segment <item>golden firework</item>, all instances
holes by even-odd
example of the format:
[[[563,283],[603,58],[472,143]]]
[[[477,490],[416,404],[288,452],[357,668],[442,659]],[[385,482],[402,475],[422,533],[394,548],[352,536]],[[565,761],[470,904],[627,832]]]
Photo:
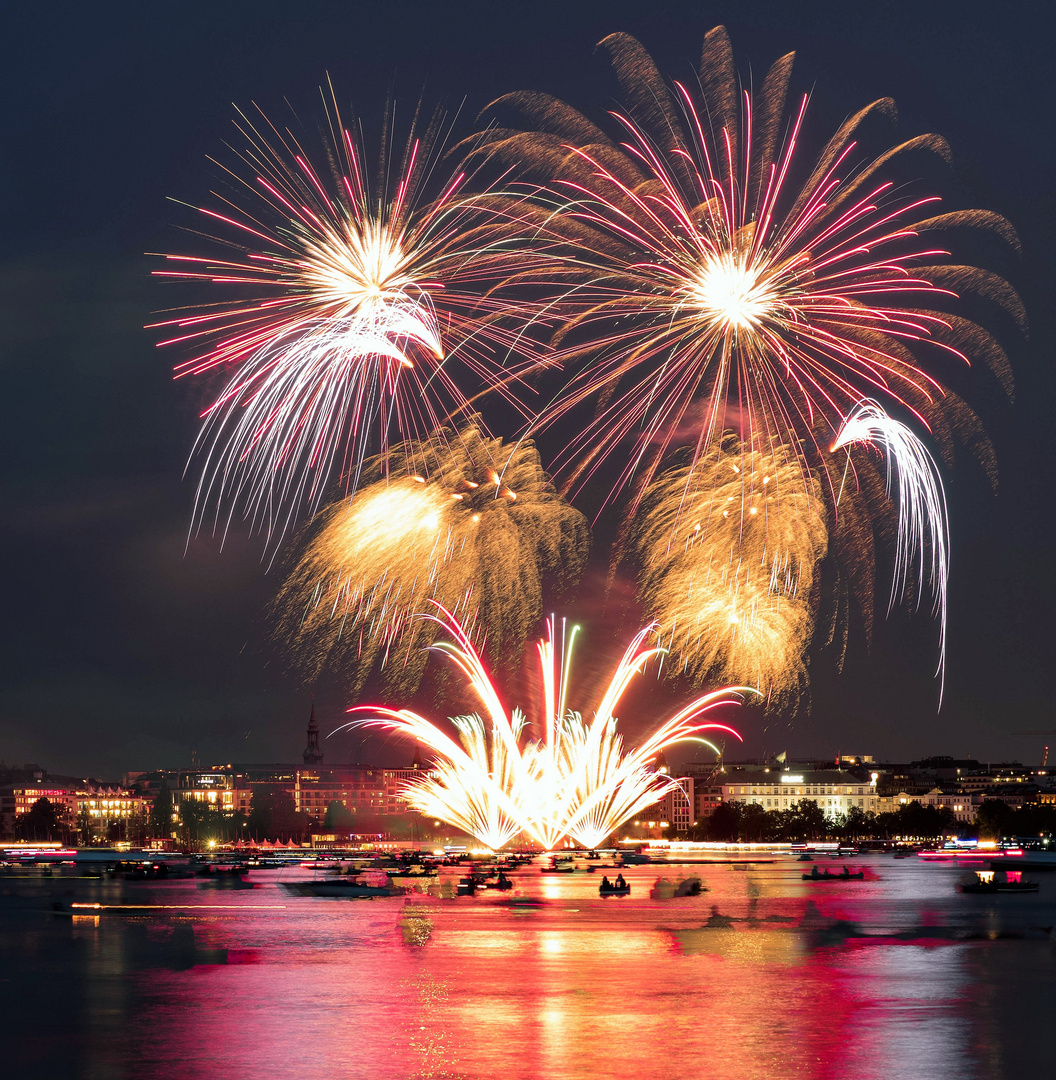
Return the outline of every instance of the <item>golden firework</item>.
[[[374,478],[351,497],[327,508],[278,599],[282,636],[290,641],[300,666],[310,678],[325,670],[343,672],[357,693],[372,670],[382,668],[392,689],[409,693],[419,685],[436,631],[435,622],[413,617],[435,601],[461,620],[501,660],[516,656],[543,613],[545,595],[563,592],[577,582],[589,552],[589,529],[583,516],[560,497],[550,483],[531,441],[508,443],[486,436],[474,422],[455,433],[444,431],[428,440],[404,443],[369,466]]]
[[[665,472],[648,488],[631,543],[641,563],[641,597],[661,626],[661,638],[672,654],[672,669],[699,683],[706,680],[733,681],[754,686],[770,700],[786,700],[806,685],[806,650],[814,631],[815,587],[818,565],[828,550],[828,535],[821,486],[803,470],[797,455],[783,445],[760,452],[730,436],[691,465]]]

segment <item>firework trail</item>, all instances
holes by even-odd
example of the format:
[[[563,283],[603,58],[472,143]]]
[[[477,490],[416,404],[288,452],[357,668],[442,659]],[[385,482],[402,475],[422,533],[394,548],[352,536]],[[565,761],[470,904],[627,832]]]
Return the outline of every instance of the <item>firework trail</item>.
[[[397,445],[384,460],[369,462],[360,491],[323,512],[316,530],[278,596],[279,633],[309,679],[326,670],[344,675],[357,693],[370,673],[381,668],[392,690],[409,694],[420,682],[438,624],[414,616],[436,600],[473,630],[500,662],[519,657],[527,638],[543,616],[545,596],[562,595],[577,583],[588,556],[590,537],[585,519],[556,493],[541,466],[538,452],[530,441],[509,444],[484,436],[474,423],[454,433],[443,431],[430,440]]]
[[[604,39],[623,96],[614,137],[562,101],[538,93],[507,94],[488,108],[498,123],[466,159],[516,171],[556,233],[563,230],[576,261],[548,274],[565,282],[564,314],[551,340],[573,374],[536,424],[582,421],[554,465],[571,488],[602,475],[612,497],[627,492],[630,522],[677,450],[692,468],[711,461],[731,431],[754,453],[797,456],[805,491],[820,481],[842,622],[846,627],[848,589],[869,634],[874,589],[872,544],[890,500],[861,505],[877,484],[858,485],[851,505],[834,512],[840,479],[826,453],[849,411],[867,397],[931,433],[948,465],[958,441],[966,443],[994,481],[994,453],[976,414],[947,384],[947,375],[977,360],[1011,397],[1012,373],[1002,345],[976,318],[1025,326],[1024,308],[1012,287],[994,273],[970,264],[973,243],[986,237],[1018,252],[1018,239],[1011,224],[989,210],[941,211],[915,178],[950,161],[949,147],[939,135],[921,135],[871,154],[864,147],[896,113],[891,99],[877,100],[849,117],[813,160],[804,157],[805,96],[786,109],[794,53],[776,60],[754,94],[740,92],[727,31],[718,26],[705,37],[697,86],[668,85],[640,43],[624,33]],[[720,611],[738,571],[753,561],[728,548],[729,572],[707,604]],[[800,656],[805,620],[791,619],[783,656]],[[774,599],[755,574],[756,611]],[[781,549],[780,534],[766,549]]]
[[[693,464],[661,474],[646,494],[633,526],[632,548],[641,567],[641,597],[660,626],[660,638],[671,652],[670,673],[687,675],[692,682],[737,680],[756,687],[766,698],[787,704],[807,683],[805,652],[814,632],[814,593],[818,565],[828,550],[828,534],[820,485],[803,472],[798,457],[785,446],[766,453],[750,450],[731,436]]]
[[[681,741],[700,740],[703,731],[719,730],[740,739],[735,730],[723,724],[698,722],[710,709],[740,701],[740,688],[728,688],[699,697],[657,728],[640,746],[625,751],[614,713],[629,683],[661,650],[643,646],[655,627],[644,628],[625,651],[589,722],[565,707],[575,629],[559,645],[554,620],[549,620],[547,636],[538,643],[544,716],[536,726],[542,738],[525,739],[525,715],[519,710],[508,711],[469,636],[446,611],[439,623],[455,640],[436,645],[449,656],[482,706],[482,714],[454,718],[458,741],[450,739],[434,723],[412,711],[361,705],[348,711],[374,714],[344,726],[375,726],[414,739],[432,750],[436,758],[429,776],[409,781],[401,794],[415,810],[455,824],[496,850],[522,830],[549,850],[567,834],[585,847],[594,848],[637,812],[663,798],[678,782],[651,767],[658,754]]]
[[[540,352],[522,332],[539,313],[538,306],[504,296],[499,286],[512,269],[532,265],[532,244],[518,219],[517,200],[493,192],[465,195],[465,172],[442,178],[439,161],[444,140],[439,119],[409,136],[401,154],[381,154],[378,185],[370,185],[363,147],[332,98],[326,109],[325,168],[316,167],[296,134],[243,112],[236,122],[243,146],[228,176],[234,191],[214,194],[218,207],[199,212],[227,238],[207,237],[225,248],[217,257],[165,255],[172,267],[157,275],[228,289],[234,299],[215,299],[156,324],[174,332],[163,344],[181,344],[195,353],[176,367],[177,377],[223,373],[224,387],[204,412],[194,454],[201,462],[192,529],[211,519],[214,530],[224,531],[240,515],[277,543],[303,510],[314,515],[338,475],[353,490],[367,454],[386,451],[390,441],[427,436],[468,405],[464,383],[500,393],[524,412],[517,398],[524,374],[543,363]]]
[[[933,614],[939,619],[939,658],[937,672],[940,678],[940,704],[944,682],[946,629],[946,598],[948,575],[948,517],[944,491],[936,463],[917,435],[906,425],[888,416],[876,401],[863,401],[846,418],[832,446],[832,451],[859,442],[870,444],[883,452],[886,458],[888,495],[897,485],[897,539],[889,611],[905,594],[911,566],[915,564],[920,582],[927,578],[931,585]]]

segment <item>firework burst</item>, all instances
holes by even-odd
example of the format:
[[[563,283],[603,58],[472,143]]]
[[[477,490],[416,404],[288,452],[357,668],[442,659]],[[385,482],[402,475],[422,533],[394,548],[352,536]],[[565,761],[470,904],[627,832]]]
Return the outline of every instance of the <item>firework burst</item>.
[[[625,821],[665,796],[678,782],[653,767],[657,755],[683,741],[703,741],[702,732],[719,731],[740,738],[735,730],[721,723],[700,723],[701,717],[716,707],[740,702],[743,688],[727,688],[698,697],[660,726],[638,746],[627,750],[617,729],[615,710],[632,679],[663,650],[644,646],[656,627],[642,629],[625,651],[590,720],[566,708],[575,628],[559,640],[555,620],[548,621],[547,636],[538,643],[543,714],[535,726],[540,737],[528,739],[524,712],[507,709],[468,633],[445,611],[443,620],[435,620],[454,640],[436,645],[455,663],[484,713],[454,718],[458,741],[451,739],[435,724],[413,711],[362,705],[348,711],[374,714],[345,726],[374,725],[422,743],[436,755],[431,774],[408,782],[402,795],[418,812],[443,819],[498,849],[521,830],[549,850],[567,834],[587,848],[597,847]]]
[[[669,633],[688,631],[701,611],[711,627],[737,594],[737,607],[769,612],[772,664],[754,646],[738,654],[748,669],[729,669],[731,632],[704,635],[701,647],[729,677],[777,686],[803,682],[803,653],[821,594],[807,588],[809,556],[796,566],[794,595],[770,582],[755,547],[776,555],[787,542],[783,514],[766,514],[767,540],[747,514],[749,490],[734,491],[729,542],[707,555],[688,536],[715,493],[702,483],[732,432],[748,455],[798,461],[799,491],[822,504],[803,542],[814,552],[827,547],[836,571],[828,638],[845,637],[849,595],[869,630],[874,586],[874,539],[891,505],[865,464],[836,515],[841,476],[827,452],[849,412],[867,397],[931,433],[948,465],[957,442],[965,442],[995,480],[994,454],[976,414],[946,383],[969,361],[980,361],[1010,396],[1013,382],[1006,353],[991,332],[957,310],[967,297],[973,315],[1026,327],[1022,304],[1010,285],[995,274],[950,256],[983,236],[1018,251],[1016,232],[1006,220],[983,209],[943,212],[913,178],[950,158],[949,146],[938,135],[921,135],[870,156],[860,142],[895,116],[894,102],[882,98],[849,117],[812,162],[802,156],[806,96],[787,109],[793,53],[775,61],[756,93],[740,92],[727,33],[719,26],[706,35],[697,87],[666,83],[642,45],[624,33],[602,41],[612,60],[624,102],[613,137],[565,103],[542,94],[507,94],[489,108],[503,120],[472,153],[519,172],[555,233],[563,232],[576,259],[550,275],[566,282],[565,315],[552,340],[573,374],[537,422],[539,427],[583,417],[555,464],[572,488],[603,475],[612,497],[627,492],[631,532],[643,500],[665,523],[647,535],[646,547],[665,561],[646,567],[645,594]],[[689,470],[656,482],[676,451]],[[675,595],[684,599],[677,623],[662,612]],[[702,677],[704,660],[688,664]]]
[[[523,409],[516,397],[522,375],[543,362],[537,349],[521,334],[539,310],[528,302],[516,303],[494,290],[514,268],[529,266],[533,257],[513,200],[493,193],[464,195],[465,172],[441,179],[438,162],[444,139],[439,120],[409,137],[401,155],[381,155],[378,185],[370,185],[363,147],[332,101],[326,115],[325,169],[316,167],[298,135],[241,112],[236,123],[243,145],[235,167],[225,170],[235,189],[199,212],[230,238],[208,237],[226,250],[220,257],[164,256],[172,268],[155,272],[160,276],[227,288],[235,298],[216,300],[156,324],[173,332],[163,344],[181,344],[195,353],[176,367],[177,377],[222,373],[225,385],[204,412],[195,451],[202,463],[193,528],[208,518],[224,531],[239,514],[271,538],[280,539],[302,510],[315,513],[337,475],[354,489],[367,454],[385,451],[392,440],[429,436],[449,417],[468,408],[466,384],[498,392]]]
[[[766,454],[744,448],[732,436],[691,465],[662,474],[647,492],[634,526],[632,547],[642,568],[641,593],[648,609],[658,617],[661,639],[671,652],[671,670],[699,683],[709,677],[724,682],[735,678],[754,686],[769,699],[785,703],[806,685],[805,651],[813,635],[817,568],[827,551],[828,533],[820,484],[803,473],[798,457],[785,447]]]
[[[402,444],[367,466],[362,489],[326,510],[279,597],[280,632],[309,678],[327,670],[345,675],[357,693],[372,670],[383,668],[391,688],[407,694],[419,684],[437,623],[414,617],[436,600],[476,633],[500,662],[520,656],[525,641],[543,615],[544,596],[551,590],[561,595],[578,581],[590,547],[586,520],[553,490],[531,441],[509,444],[487,437],[472,423],[455,433],[443,432],[429,440]]]
[[[955,426],[973,425],[974,415],[927,367],[918,348],[925,344],[964,364],[967,349],[991,366],[1007,389],[1011,387],[1007,356],[983,328],[942,310],[960,293],[982,296],[1022,323],[1023,308],[1009,284],[985,270],[947,264],[947,252],[932,242],[940,235],[984,231],[1018,247],[1012,227],[996,214],[975,210],[935,214],[936,197],[915,195],[892,180],[903,160],[922,155],[950,159],[942,137],[923,134],[864,162],[855,138],[871,118],[893,115],[893,102],[881,99],[851,117],[823,149],[804,183],[795,180],[807,98],[785,115],[793,53],[775,62],[757,95],[739,94],[726,30],[717,27],[705,39],[698,94],[677,83],[670,90],[639,43],[623,33],[605,39],[628,109],[613,114],[622,129],[618,142],[562,102],[541,95],[509,94],[490,108],[520,112],[537,130],[494,129],[482,151],[554,192],[552,227],[576,243],[577,262],[563,267],[568,315],[553,338],[564,361],[580,368],[539,423],[551,424],[588,399],[599,402],[594,417],[569,444],[562,461],[574,464],[573,476],[586,477],[619,447],[630,450],[615,487],[644,474],[647,482],[671,448],[690,444],[699,457],[732,427],[754,448],[792,447],[808,469],[822,456],[849,410],[866,396],[892,401],[948,436]]]

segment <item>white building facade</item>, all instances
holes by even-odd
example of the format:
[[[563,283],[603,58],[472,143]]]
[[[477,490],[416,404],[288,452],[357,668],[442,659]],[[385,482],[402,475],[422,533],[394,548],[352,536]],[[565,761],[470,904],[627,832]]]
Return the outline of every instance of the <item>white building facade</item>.
[[[787,810],[802,800],[816,801],[827,817],[832,818],[856,808],[866,813],[879,811],[880,800],[876,793],[876,774],[871,774],[868,781],[841,770],[833,769],[790,773],[770,772],[735,774],[723,785],[723,801],[760,805],[767,811]]]

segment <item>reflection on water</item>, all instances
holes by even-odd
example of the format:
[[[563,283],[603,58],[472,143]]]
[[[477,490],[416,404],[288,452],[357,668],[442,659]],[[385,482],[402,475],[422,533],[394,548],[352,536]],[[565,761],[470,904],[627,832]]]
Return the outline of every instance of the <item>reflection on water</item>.
[[[984,1080],[1049,1073],[1056,1056],[1056,969],[1052,931],[1056,918],[1056,875],[1038,875],[1042,888],[1034,895],[966,896],[954,891],[959,869],[875,856],[854,861],[867,871],[864,882],[802,882],[801,865],[785,858],[738,873],[724,865],[630,869],[631,897],[600,899],[592,874],[546,879],[531,867],[517,874],[515,894],[453,899],[417,896],[361,901],[287,896],[277,884],[304,871],[251,871],[252,890],[199,892],[192,880],[136,883],[74,878],[0,878],[0,1008],[8,1022],[5,1075],[47,1078],[201,1077],[246,1078],[476,1078],[585,1080],[627,1073],[640,1080],[700,1075],[715,1080],[879,1078]],[[708,889],[698,897],[648,898],[660,872],[671,878],[698,873]],[[73,902],[102,904],[99,909],[70,909]]]

